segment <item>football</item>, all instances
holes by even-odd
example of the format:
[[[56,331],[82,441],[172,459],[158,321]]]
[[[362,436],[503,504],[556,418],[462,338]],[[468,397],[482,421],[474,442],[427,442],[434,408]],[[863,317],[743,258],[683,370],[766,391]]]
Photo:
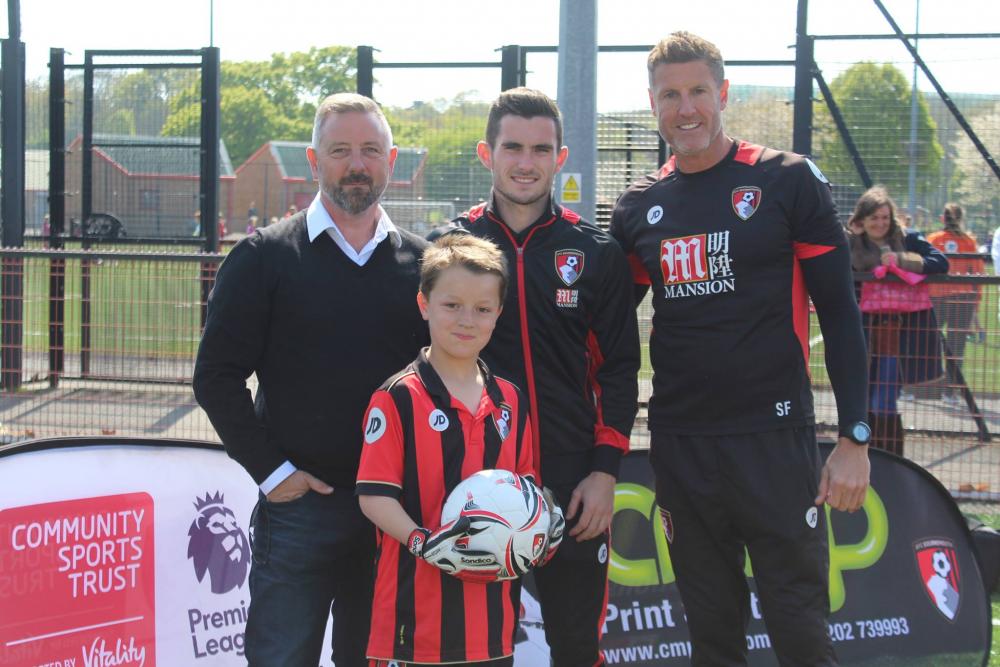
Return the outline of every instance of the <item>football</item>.
[[[550,519],[549,509],[541,491],[528,479],[509,471],[497,469],[477,472],[461,482],[449,495],[442,510],[441,524],[445,525],[464,516],[470,520],[469,535],[458,540],[455,546],[456,555],[467,562],[482,564],[484,558],[492,557],[500,568],[497,579],[515,579],[529,571],[544,554]]]

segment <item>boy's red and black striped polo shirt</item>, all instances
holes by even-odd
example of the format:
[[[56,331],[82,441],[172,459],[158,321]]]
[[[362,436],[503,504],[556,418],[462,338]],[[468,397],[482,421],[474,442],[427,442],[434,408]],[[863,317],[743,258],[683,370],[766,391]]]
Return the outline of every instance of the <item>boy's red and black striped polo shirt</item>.
[[[526,402],[515,385],[495,376],[480,362],[486,388],[475,414],[451,396],[423,351],[411,365],[387,381],[373,396],[365,417],[365,439],[357,481],[357,495],[381,495],[396,498],[416,524],[433,529],[439,525],[442,507],[449,493],[465,478],[481,469],[501,468],[534,478],[531,435]],[[512,655],[519,610],[520,582],[509,581],[486,584],[466,583],[411,555],[401,543],[379,531],[375,591],[368,655],[373,658],[432,663],[478,661]]]

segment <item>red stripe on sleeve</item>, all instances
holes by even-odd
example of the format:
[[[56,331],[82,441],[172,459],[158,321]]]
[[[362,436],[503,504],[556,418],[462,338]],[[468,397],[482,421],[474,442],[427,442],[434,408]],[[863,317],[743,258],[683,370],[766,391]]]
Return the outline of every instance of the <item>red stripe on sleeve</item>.
[[[568,222],[572,224],[578,224],[581,220],[581,216],[577,213],[565,207],[559,206],[559,212],[561,217]]]
[[[734,161],[750,165],[756,164],[764,150],[763,146],[752,144],[745,141],[741,141],[734,157]]]
[[[807,373],[809,372],[809,345],[808,341],[809,327],[809,299],[798,256],[793,263],[792,298],[792,316],[794,332],[800,344]]]
[[[799,260],[808,259],[823,255],[834,250],[836,246],[813,244],[802,242],[793,242],[793,248],[795,257]]]
[[[379,482],[388,483],[398,487],[402,487],[404,458],[403,451],[403,430],[395,403],[388,392],[380,390],[373,394],[362,426],[363,442],[357,480],[364,482]],[[386,423],[379,423],[382,419]]]
[[[650,277],[640,259],[636,254],[629,254],[627,258],[632,272],[633,281],[635,284],[646,285],[651,285]]]
[[[670,175],[675,171],[676,161],[675,156],[672,155],[668,160],[661,168],[659,172],[659,179],[665,178]]]
[[[486,203],[484,202],[472,208],[465,214],[468,219],[470,223],[475,222],[482,217],[485,211],[486,207]]]
[[[611,445],[625,453],[629,452],[629,439],[611,427],[605,424],[603,418],[602,388],[596,377],[598,369],[604,364],[604,358],[596,337],[593,331],[588,331],[587,346],[590,359],[588,371],[589,384],[595,396],[596,418],[594,431],[595,435],[595,445]]]

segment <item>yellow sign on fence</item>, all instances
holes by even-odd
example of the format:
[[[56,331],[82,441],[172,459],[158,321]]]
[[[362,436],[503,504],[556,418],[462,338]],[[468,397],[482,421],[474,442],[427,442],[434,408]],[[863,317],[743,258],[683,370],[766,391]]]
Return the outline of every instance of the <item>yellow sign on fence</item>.
[[[579,203],[581,200],[581,173],[561,173],[560,200],[563,203]]]

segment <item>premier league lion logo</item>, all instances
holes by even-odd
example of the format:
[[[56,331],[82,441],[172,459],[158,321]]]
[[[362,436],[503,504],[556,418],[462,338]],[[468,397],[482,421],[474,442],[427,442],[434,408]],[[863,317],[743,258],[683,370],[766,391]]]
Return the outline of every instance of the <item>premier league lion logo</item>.
[[[206,493],[205,499],[197,498],[194,504],[198,514],[189,529],[188,558],[192,559],[198,581],[202,582],[207,571],[210,579],[212,593],[223,594],[243,585],[247,575],[251,557],[247,539],[237,522],[234,513],[224,505],[224,498],[219,491],[212,495]]]

